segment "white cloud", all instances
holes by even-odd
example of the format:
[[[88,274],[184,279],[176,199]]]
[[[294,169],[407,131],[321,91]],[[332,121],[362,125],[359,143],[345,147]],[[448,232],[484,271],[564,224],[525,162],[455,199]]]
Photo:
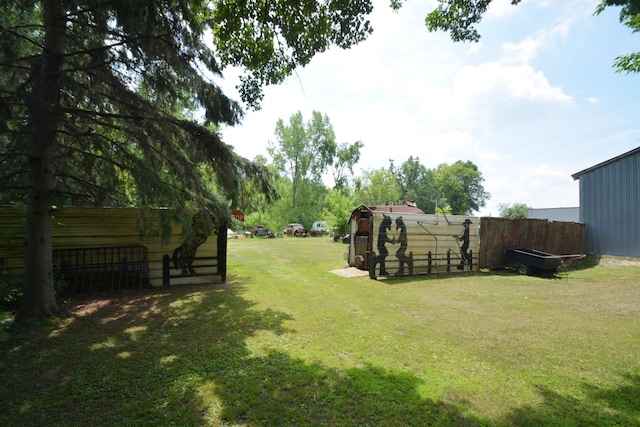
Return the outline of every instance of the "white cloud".
[[[461,68],[455,76],[453,87],[453,96],[460,107],[458,117],[462,115],[479,123],[483,123],[490,128],[495,128],[521,122],[540,120],[557,112],[573,108],[575,103],[572,97],[564,93],[561,88],[552,86],[544,74],[527,65],[511,66],[504,66],[497,62],[490,62],[475,67],[469,66]]]
[[[511,5],[511,0],[493,0],[489,6],[486,16],[487,19],[495,18],[496,19],[503,18],[517,13],[516,9],[518,6]]]

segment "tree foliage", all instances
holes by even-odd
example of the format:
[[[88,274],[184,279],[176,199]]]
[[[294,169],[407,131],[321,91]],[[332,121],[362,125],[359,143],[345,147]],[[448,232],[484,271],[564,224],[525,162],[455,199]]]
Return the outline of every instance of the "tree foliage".
[[[334,188],[339,189],[347,188],[349,176],[353,176],[353,168],[358,162],[360,158],[360,149],[365,145],[360,141],[356,141],[354,144],[342,143],[337,147],[335,159],[332,165],[330,166],[334,182]]]
[[[438,191],[439,196],[445,199],[447,204],[451,207],[452,213],[458,215],[466,215],[478,210],[485,205],[486,201],[490,198],[490,194],[485,191],[482,183],[484,179],[477,166],[472,161],[458,161],[451,165],[442,164],[437,167],[434,172],[434,183]]]
[[[640,0],[602,0],[596,10],[596,14],[600,14],[609,6],[617,6],[621,7],[620,14],[620,22],[630,28],[634,34],[640,31]],[[640,72],[640,52],[636,52],[628,54],[617,56],[614,61],[614,66],[617,72],[637,73]]]
[[[401,191],[401,202],[414,201],[418,207],[425,212],[434,212],[437,204],[438,198],[437,190],[434,185],[434,173],[421,164],[419,158],[411,156],[397,168],[391,160],[389,170],[393,174]]]
[[[486,12],[492,0],[438,0],[438,7],[427,15],[425,22],[429,31],[446,31],[450,33],[451,38],[454,42],[467,41],[479,41],[480,35],[474,26],[479,23]],[[522,0],[511,0],[511,4],[516,5]]]
[[[292,203],[291,207],[295,212],[300,186],[305,182],[321,182],[322,175],[333,162],[337,147],[333,128],[328,118],[317,111],[313,111],[311,120],[305,123],[301,112],[292,115],[289,120],[289,125],[285,125],[282,119],[278,120],[275,131],[276,142],[269,142],[267,150],[279,172],[283,173],[292,183]]]
[[[258,108],[262,95],[261,87],[266,84],[280,84],[295,68],[307,65],[315,54],[324,51],[333,45],[346,49],[366,39],[372,31],[370,23],[365,17],[373,11],[372,0],[323,0],[285,0],[275,1],[253,0],[218,0],[212,3],[215,8],[207,17],[211,22],[215,50],[219,53],[222,66],[235,66],[243,68],[246,72],[241,79],[240,93],[244,101],[254,108]]]
[[[216,131],[216,124],[238,125],[243,115],[239,104],[225,96],[215,82],[223,66],[233,65],[245,68],[241,97],[254,109],[259,104],[261,85],[278,82],[332,44],[345,48],[366,38],[372,30],[366,17],[371,10],[371,1],[239,1],[123,0],[108,2],[94,0],[62,1],[11,0],[0,3],[0,161],[0,191],[3,202],[26,202],[26,261],[25,289],[21,316],[45,316],[57,310],[53,289],[51,219],[53,204],[176,206],[206,206],[224,220],[229,202],[238,199],[243,181],[252,180],[255,188],[269,195],[272,189],[267,169],[237,156]],[[194,108],[205,112],[199,123],[192,119]],[[206,42],[212,36],[213,48]]]
[[[500,216],[505,218],[516,219],[523,219],[527,218],[527,210],[532,208],[527,205],[522,203],[515,203],[511,204],[505,203],[500,203],[498,206]]]
[[[354,200],[358,205],[363,204],[368,206],[372,206],[403,203],[402,196],[402,191],[395,177],[391,171],[384,168],[379,169],[363,171],[362,176],[356,178]]]
[[[458,161],[451,165],[444,163],[439,165],[434,169],[429,169],[422,165],[417,157],[411,156],[397,168],[391,160],[389,169],[381,169],[366,171],[361,178],[356,179],[355,202],[371,206],[391,204],[402,204],[408,201],[414,201],[418,207],[427,213],[443,212],[459,215],[466,215],[483,207],[491,195],[484,190],[482,174],[474,163],[470,161]]]
[[[449,32],[451,38],[454,42],[467,41],[478,42],[481,36],[475,27],[482,19],[492,1],[493,0],[438,0],[438,7],[428,14],[425,20],[426,25],[429,31],[442,31]],[[620,16],[620,22],[630,28],[635,33],[640,31],[640,0],[602,0],[595,10],[595,14],[599,14],[609,6],[621,7]],[[614,61],[614,66],[618,72],[640,72],[640,51],[629,54],[617,56]],[[517,5],[522,0],[511,0],[511,5]]]
[[[355,207],[352,199],[345,189],[337,189],[335,188],[329,191],[325,199],[324,208],[322,218],[327,221],[329,229],[339,234],[346,234],[349,230],[349,222],[351,214]]]

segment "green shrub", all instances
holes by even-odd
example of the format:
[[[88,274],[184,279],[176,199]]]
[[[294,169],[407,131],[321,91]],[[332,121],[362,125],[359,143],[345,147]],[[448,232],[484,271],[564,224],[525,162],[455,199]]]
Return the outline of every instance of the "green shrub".
[[[14,312],[18,309],[23,294],[22,289],[22,284],[17,277],[8,273],[2,273],[0,276],[0,310]]]

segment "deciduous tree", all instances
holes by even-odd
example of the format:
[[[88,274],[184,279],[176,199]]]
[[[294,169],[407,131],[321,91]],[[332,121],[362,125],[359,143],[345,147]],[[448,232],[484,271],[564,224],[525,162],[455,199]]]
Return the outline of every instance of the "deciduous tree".
[[[437,190],[433,182],[434,172],[421,164],[419,158],[411,156],[397,168],[391,160],[389,169],[395,178],[401,190],[401,200],[405,202],[410,200],[415,202],[417,206],[425,212],[430,213],[434,212],[437,203]]]
[[[322,218],[326,220],[330,229],[339,234],[346,234],[349,229],[349,220],[352,212],[355,207],[353,202],[346,189],[335,189],[335,188],[329,191],[325,199],[325,207],[322,216]]]
[[[348,177],[353,175],[353,168],[360,158],[360,150],[364,145],[361,141],[357,141],[352,144],[344,143],[340,144],[337,148],[335,159],[331,167],[332,174],[334,181],[334,188],[339,189],[347,188],[348,182]]]
[[[380,169],[364,171],[361,177],[357,178],[355,184],[355,188],[354,201],[358,204],[363,204],[369,206],[373,206],[391,204],[398,204],[403,203],[402,197],[402,193],[397,181],[389,169],[381,168]]]
[[[482,208],[491,195],[484,190],[482,183],[484,180],[482,174],[474,163],[470,161],[458,161],[451,165],[442,164],[437,167],[434,172],[434,182],[440,197],[444,198],[451,209],[453,214],[460,215],[467,215]]]
[[[530,207],[525,204],[521,203],[515,203],[511,204],[505,203],[500,203],[498,206],[500,216],[505,218],[516,219],[523,219],[527,218],[527,212]]]
[[[292,181],[292,210],[296,211],[298,191],[301,184],[306,181],[313,182],[320,182],[322,175],[333,161],[336,151],[335,135],[329,117],[313,110],[311,120],[305,123],[301,112],[292,115],[289,120],[289,125],[285,125],[282,119],[278,120],[275,131],[276,142],[269,142],[267,150],[278,170]]]
[[[609,6],[620,6],[620,22],[629,27],[634,34],[640,32],[640,0],[602,0],[596,10],[596,14],[600,14]],[[637,73],[640,72],[640,52],[634,52],[629,54],[617,56],[614,61],[614,66],[617,72]]]

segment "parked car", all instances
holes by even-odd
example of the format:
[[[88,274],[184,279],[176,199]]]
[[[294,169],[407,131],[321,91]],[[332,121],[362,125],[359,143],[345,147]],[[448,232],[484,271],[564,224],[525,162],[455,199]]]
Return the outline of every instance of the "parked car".
[[[334,233],[333,240],[335,242],[341,242],[345,244],[350,244],[350,240],[351,236],[350,234],[346,234],[342,235],[336,233],[335,235]]]
[[[261,225],[256,225],[251,227],[245,231],[245,236],[248,237],[256,237],[271,236],[271,234],[267,228]]]
[[[308,234],[307,230],[306,230],[302,224],[296,223],[292,223],[288,224],[285,230],[285,234],[289,236],[298,237],[306,237]]]
[[[309,232],[310,236],[321,236],[327,234],[328,230],[327,229],[327,223],[324,221],[315,221],[312,226]]]

